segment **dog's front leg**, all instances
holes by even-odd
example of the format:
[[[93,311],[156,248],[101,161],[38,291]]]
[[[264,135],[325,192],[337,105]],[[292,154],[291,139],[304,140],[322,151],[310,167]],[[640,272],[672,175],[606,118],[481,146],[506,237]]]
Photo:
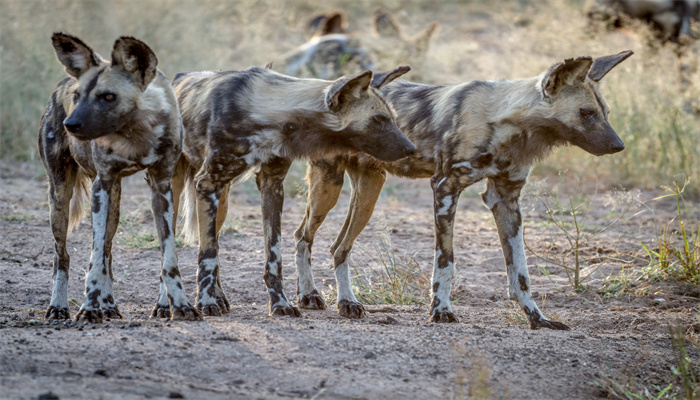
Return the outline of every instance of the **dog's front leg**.
[[[256,182],[261,193],[262,210],[266,257],[264,279],[270,299],[269,308],[269,316],[289,316],[300,317],[301,313],[298,308],[291,305],[283,289],[282,261],[280,248],[281,244],[281,216],[283,208],[284,195],[283,182],[291,163],[288,159],[276,158],[262,165],[260,172],[256,175]]]
[[[121,190],[121,183],[119,178],[98,176],[93,183],[91,205],[92,211],[91,215],[92,219],[93,241],[89,270],[86,279],[85,300],[76,317],[76,321],[84,320],[93,323],[100,323],[105,318],[122,318],[113,297],[111,255],[111,245],[119,220],[119,206]]]
[[[66,240],[68,235],[69,217],[69,207],[77,175],[77,165],[72,162],[59,168],[52,169],[47,167],[49,178],[50,223],[54,238],[53,287],[51,301],[46,314],[46,319],[70,319],[68,300],[68,283],[70,260],[70,256],[66,247]]]
[[[150,170],[147,178],[152,191],[152,208],[155,222],[160,241],[161,258],[162,262],[161,269],[161,286],[165,286],[168,302],[167,309],[163,310],[163,304],[159,302],[155,307],[151,315],[153,317],[162,317],[171,316],[173,320],[203,320],[200,312],[190,304],[184,292],[175,249],[174,210],[173,194],[170,179],[159,179]]]
[[[526,180],[489,179],[486,192],[481,195],[485,204],[492,211],[496,224],[506,265],[509,285],[509,297],[520,305],[527,315],[532,329],[547,328],[559,330],[569,330],[568,326],[560,322],[548,320],[538,308],[530,292],[530,280],[528,271],[523,239],[522,220],[519,203],[520,192]]]
[[[430,322],[458,322],[457,318],[452,311],[450,301],[451,283],[455,269],[454,264],[453,241],[454,222],[458,199],[463,187],[456,176],[445,176],[441,173],[436,173],[431,179],[434,198],[435,246],[431,311]]]

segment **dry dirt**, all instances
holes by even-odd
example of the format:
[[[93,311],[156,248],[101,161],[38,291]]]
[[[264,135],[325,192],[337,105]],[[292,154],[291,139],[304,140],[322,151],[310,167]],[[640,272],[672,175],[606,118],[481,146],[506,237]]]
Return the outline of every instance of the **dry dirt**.
[[[0,169],[0,398],[29,399],[54,394],[61,398],[306,398],[329,399],[391,398],[466,398],[478,388],[487,389],[493,398],[594,398],[604,395],[596,383],[607,376],[656,386],[677,383],[670,370],[677,362],[667,331],[671,322],[698,329],[699,288],[675,284],[657,284],[646,287],[638,296],[626,294],[604,303],[596,292],[601,278],[620,267],[605,264],[590,282],[590,288],[581,293],[571,291],[561,270],[550,266],[551,280],[536,269],[537,259],[529,257],[533,288],[545,313],[571,325],[572,331],[530,330],[507,298],[505,270],[494,223],[477,196],[478,188],[465,192],[460,201],[455,241],[459,278],[452,293],[459,324],[428,324],[428,305],[374,305],[363,321],[339,318],[334,305],[323,311],[304,310],[302,319],[267,317],[267,296],[262,279],[263,243],[258,199],[250,181],[233,189],[227,228],[220,238],[223,286],[232,305],[231,313],[196,323],[148,319],[158,293],[159,251],[137,249],[126,244],[133,235],[154,231],[148,207],[149,192],[140,174],[124,181],[122,219],[114,252],[115,296],[124,318],[96,325],[46,321],[42,318],[50,299],[53,252],[43,169],[40,165],[5,163]],[[368,229],[360,236],[353,258],[359,272],[377,266],[374,246],[389,234],[394,254],[413,256],[427,274],[432,263],[432,217],[428,182],[390,179]],[[652,241],[653,221],[649,211],[620,222],[595,243],[601,253],[616,248],[620,258],[639,254],[639,241]],[[330,294],[334,282],[328,250],[333,234],[341,228],[349,196],[346,190],[317,236],[313,263],[317,281]],[[91,238],[87,220],[68,238],[72,259],[69,293],[72,316],[77,312],[82,296]],[[286,199],[283,225],[286,292],[293,297],[295,290],[293,231],[303,215],[304,199],[300,196]],[[525,202],[526,240],[543,253],[550,245],[541,210]],[[178,254],[186,290],[193,301],[195,286],[196,247],[179,247]],[[603,226],[608,210],[602,203],[594,207],[594,220]],[[671,210],[671,204],[654,201],[657,217]],[[690,356],[697,362],[699,350],[689,345]],[[650,200],[656,194],[640,193],[640,200]]]

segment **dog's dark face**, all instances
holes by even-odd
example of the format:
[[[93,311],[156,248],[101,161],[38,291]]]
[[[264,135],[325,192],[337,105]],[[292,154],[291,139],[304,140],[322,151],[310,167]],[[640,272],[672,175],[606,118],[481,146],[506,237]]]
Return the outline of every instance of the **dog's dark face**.
[[[408,71],[406,66],[384,75],[381,85],[376,83],[370,70],[347,81],[339,80],[330,91],[329,98],[329,109],[341,119],[346,127],[343,132],[350,144],[355,150],[366,153],[383,161],[391,162],[415,154],[416,148],[413,144],[396,125],[394,112],[380,95],[378,88]]]
[[[142,93],[155,76],[157,60],[151,49],[143,43],[133,38],[123,37],[116,41],[113,49],[111,63],[103,60],[78,38],[63,34],[54,34],[52,41],[58,57],[69,75],[76,79],[70,100],[65,102],[68,116],[64,121],[64,127],[73,136],[80,140],[92,140],[108,134],[119,132],[121,128],[131,122],[133,114],[138,108]]]
[[[631,52],[624,52],[614,56],[602,57],[595,60],[589,57],[582,57],[572,60],[568,60],[551,68],[545,76],[542,82],[543,94],[548,98],[552,108],[548,111],[550,115],[547,119],[552,132],[568,143],[575,145],[596,156],[611,154],[624,150],[624,144],[608,121],[608,114],[609,110],[598,88],[598,81],[616,65],[631,55]]]

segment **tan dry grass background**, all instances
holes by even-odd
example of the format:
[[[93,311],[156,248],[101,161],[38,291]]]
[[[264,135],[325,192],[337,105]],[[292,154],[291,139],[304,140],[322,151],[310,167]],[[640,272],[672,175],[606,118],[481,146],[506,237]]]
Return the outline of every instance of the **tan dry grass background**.
[[[469,1],[310,1],[184,1],[162,0],[80,1],[0,0],[0,157],[35,160],[39,157],[35,143],[39,119],[51,92],[64,73],[53,53],[49,39],[52,32],[61,30],[79,36],[104,56],[108,56],[114,40],[121,35],[133,35],[147,42],[158,55],[160,68],[171,78],[176,72],[209,69],[242,69],[252,65],[263,65],[304,42],[303,26],[313,13],[342,9],[348,14],[349,27],[360,40],[379,40],[371,33],[370,16],[376,7],[381,6],[393,13],[409,36],[416,33],[435,20],[442,24],[425,60],[378,60],[382,69],[409,62],[415,70],[405,78],[420,77],[425,83],[450,83],[478,79],[520,78],[537,75],[564,58],[586,55],[599,56],[633,48],[636,54],[609,74],[603,81],[602,91],[611,109],[610,121],[627,145],[626,152],[610,157],[596,158],[574,148],[558,149],[535,173],[568,169],[584,178],[605,183],[650,188],[687,176],[692,177],[691,190],[696,192],[700,171],[699,156],[700,116],[683,110],[697,104],[700,87],[700,74],[695,70],[691,87],[685,88],[685,101],[680,94],[673,52],[667,48],[651,50],[645,35],[631,30],[610,32],[603,29],[589,29],[581,1],[540,1],[528,0],[491,2]],[[693,49],[697,55],[700,44],[696,43]]]

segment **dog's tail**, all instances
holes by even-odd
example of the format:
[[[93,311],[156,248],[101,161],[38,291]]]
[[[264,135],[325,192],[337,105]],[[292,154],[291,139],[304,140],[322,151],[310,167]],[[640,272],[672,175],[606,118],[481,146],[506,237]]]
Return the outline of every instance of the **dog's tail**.
[[[84,206],[91,186],[91,179],[86,175],[82,169],[78,168],[77,174],[75,180],[72,197],[70,202],[69,211],[69,221],[67,235],[71,233],[74,228],[78,226],[85,213],[86,210]]]
[[[182,211],[184,221],[183,226],[184,242],[188,245],[194,245],[198,237],[198,222],[196,212],[197,207],[196,202],[196,195],[194,179],[194,169],[188,165],[185,174],[184,191],[183,213]]]

